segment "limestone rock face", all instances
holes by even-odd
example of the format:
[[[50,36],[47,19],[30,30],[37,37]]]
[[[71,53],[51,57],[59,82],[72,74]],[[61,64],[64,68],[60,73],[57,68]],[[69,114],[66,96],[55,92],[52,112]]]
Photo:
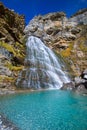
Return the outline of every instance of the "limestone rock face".
[[[7,8],[0,2],[0,86],[1,90],[3,88],[12,88],[14,85],[15,80],[17,77],[18,73],[23,67],[25,52],[24,34],[23,29],[24,31],[25,23],[24,16],[22,15],[20,15],[14,12],[14,11]]]
[[[62,46],[60,40],[61,42],[61,39],[65,40],[67,43],[67,39],[69,41],[75,40],[76,39],[76,35],[80,32],[80,29],[76,27],[73,23],[74,22],[69,22],[69,21],[66,17],[66,15],[62,12],[58,12],[56,13],[52,13],[42,16],[38,16],[33,18],[30,22],[28,26],[26,26],[25,31],[24,29],[25,34],[29,36],[30,35],[34,35],[38,37],[43,38],[44,41],[47,45],[52,46],[54,45],[52,44],[58,45],[58,43],[60,47]]]
[[[69,19],[69,21],[73,21],[77,23],[78,24],[82,24],[87,25],[87,8],[80,10]]]
[[[4,6],[0,1],[0,40],[1,38],[4,39],[5,42],[12,42],[10,41],[15,42],[15,41],[22,42],[18,39],[20,39],[20,35],[23,35],[23,30],[25,26],[24,16],[22,15],[20,15],[16,13],[12,10],[9,9],[5,7]]]
[[[14,62],[18,61],[18,59],[20,63],[24,63],[22,62],[20,62],[24,59],[20,60],[22,56],[21,53],[23,54],[24,53],[24,49],[26,49],[22,46],[24,46],[23,40],[24,38],[24,34],[23,29],[24,31],[25,23],[24,16],[22,15],[20,15],[14,12],[14,11],[7,8],[0,2],[0,54],[4,55],[8,55],[6,54],[10,55],[8,56],[11,60],[12,58]]]
[[[3,55],[0,54],[0,88],[7,87],[9,83],[8,83],[12,77],[12,73],[10,69],[9,71],[9,68],[4,65],[7,63],[8,63],[8,59]]]
[[[56,51],[56,53],[60,54],[70,66],[71,67],[71,71],[75,74],[73,75],[79,75],[83,69],[85,69],[87,66],[87,57],[86,59],[87,51],[87,43],[86,45],[87,39],[87,21],[86,23],[87,17],[87,9],[83,9],[83,10],[78,11],[75,15],[68,19],[66,16],[66,14],[62,12],[51,13],[41,16],[41,15],[34,17],[26,27],[24,31],[27,37],[28,36],[33,35],[38,37],[42,39],[47,46],[48,46],[52,49]]]

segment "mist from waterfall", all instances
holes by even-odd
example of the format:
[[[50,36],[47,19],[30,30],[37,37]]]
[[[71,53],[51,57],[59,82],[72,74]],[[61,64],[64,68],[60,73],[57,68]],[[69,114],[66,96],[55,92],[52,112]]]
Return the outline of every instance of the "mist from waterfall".
[[[27,41],[26,45],[27,49],[26,52],[25,65],[25,69],[21,71],[18,78],[17,83],[16,83],[18,87],[34,89],[45,89],[49,88],[51,89],[56,88],[58,89],[62,87],[63,85],[63,83],[67,83],[71,81],[70,80],[66,73],[62,70],[60,62],[52,50],[45,45],[39,38],[32,36],[30,36]]]

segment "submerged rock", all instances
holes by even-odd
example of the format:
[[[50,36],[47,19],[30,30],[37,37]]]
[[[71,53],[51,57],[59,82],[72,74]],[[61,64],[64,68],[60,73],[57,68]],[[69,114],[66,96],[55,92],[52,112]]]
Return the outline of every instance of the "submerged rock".
[[[0,114],[0,130],[19,130],[19,128],[18,128],[11,122],[5,117],[4,116]]]

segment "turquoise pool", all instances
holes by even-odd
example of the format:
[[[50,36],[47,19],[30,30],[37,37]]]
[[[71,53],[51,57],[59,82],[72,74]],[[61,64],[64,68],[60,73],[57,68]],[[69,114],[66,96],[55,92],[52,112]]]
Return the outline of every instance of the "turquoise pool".
[[[8,118],[22,130],[87,130],[87,96],[83,96],[70,92],[57,90],[54,90],[50,91],[42,91],[27,93],[23,93],[10,95],[4,96],[0,96],[0,113],[2,113]]]

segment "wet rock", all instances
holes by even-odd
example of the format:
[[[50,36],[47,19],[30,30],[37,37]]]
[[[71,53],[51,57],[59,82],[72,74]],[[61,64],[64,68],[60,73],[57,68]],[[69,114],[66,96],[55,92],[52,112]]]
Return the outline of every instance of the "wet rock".
[[[73,81],[69,83],[63,84],[63,88],[62,86],[61,90],[71,90],[78,93],[83,94],[87,94],[87,69],[83,71],[80,76],[76,77],[75,77],[74,81]]]
[[[75,77],[75,84],[76,92],[86,93],[87,95],[87,69],[83,71],[79,77]]]
[[[79,78],[81,77],[76,77],[75,80],[75,91],[77,92],[79,92],[84,93],[82,92],[87,93],[87,81],[83,79]]]
[[[80,85],[76,87],[75,92],[85,94],[87,94],[87,89],[85,87],[84,83],[81,83]],[[86,84],[87,84],[87,83],[86,82]]]
[[[63,84],[63,88],[62,86],[61,90],[74,90],[75,88],[75,83],[74,82],[70,82],[70,83]]]
[[[87,69],[83,70],[85,71],[82,71],[81,75],[79,76],[86,81],[87,79]]]

